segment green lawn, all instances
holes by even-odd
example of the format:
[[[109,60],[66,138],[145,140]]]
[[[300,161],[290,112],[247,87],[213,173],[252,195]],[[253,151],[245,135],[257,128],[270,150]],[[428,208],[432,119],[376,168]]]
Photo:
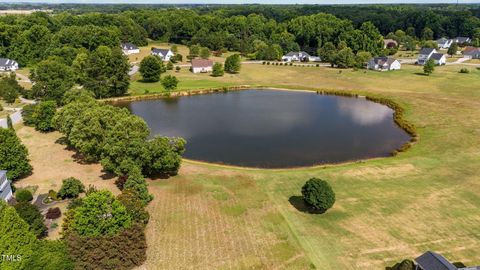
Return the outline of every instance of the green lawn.
[[[470,66],[471,74],[459,74],[460,66],[439,66],[431,76],[421,76],[422,67],[405,65],[401,71],[387,72],[340,70],[328,68],[244,65],[239,75],[229,75],[221,80],[203,74],[196,75],[185,72],[178,74],[183,88],[217,87],[221,83],[260,85],[305,89],[336,89],[353,91],[360,94],[378,95],[391,98],[406,108],[406,118],[417,126],[420,140],[409,150],[394,157],[376,159],[332,166],[284,170],[265,170],[236,168],[186,161],[179,175],[165,182],[152,182],[151,189],[157,195],[151,206],[152,219],[147,236],[150,245],[148,265],[154,265],[174,259],[168,252],[161,258],[155,255],[162,247],[171,244],[168,237],[151,237],[160,230],[171,228],[171,232],[182,245],[185,262],[208,266],[208,255],[193,252],[200,243],[205,246],[204,252],[223,245],[213,236],[212,225],[217,229],[257,235],[258,239],[249,239],[252,251],[268,247],[277,249],[265,254],[265,260],[258,263],[257,268],[274,268],[303,269],[314,266],[318,269],[381,269],[407,258],[414,258],[429,249],[440,252],[452,261],[461,261],[468,265],[480,265],[480,149],[480,71]],[[329,180],[337,194],[337,204],[324,215],[307,214],[297,210],[288,200],[300,194],[300,188],[307,179],[314,176]],[[211,224],[198,218],[197,222],[167,218],[171,209],[161,205],[172,205],[186,213],[196,213],[210,209],[212,219],[228,220],[220,224]],[[204,187],[196,189],[196,194],[178,198],[167,194],[176,187],[176,181],[184,181]],[[245,178],[254,180],[247,195],[238,195],[230,185]],[[229,252],[225,252],[225,259],[213,265],[220,269],[239,269],[250,268],[242,261],[234,260],[230,268],[226,266]],[[238,243],[239,252],[249,247]],[[241,241],[226,236],[225,241]],[[194,227],[198,234],[187,233]],[[186,230],[174,230],[178,225]]]

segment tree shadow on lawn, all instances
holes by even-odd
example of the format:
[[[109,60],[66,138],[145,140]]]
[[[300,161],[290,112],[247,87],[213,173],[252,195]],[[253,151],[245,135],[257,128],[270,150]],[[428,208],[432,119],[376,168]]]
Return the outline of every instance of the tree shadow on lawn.
[[[430,74],[426,74],[422,72],[417,72],[413,74],[420,76],[424,76],[428,77],[429,75]]]
[[[290,204],[299,211],[304,213],[315,214],[322,214],[326,212],[325,210],[320,210],[312,208],[312,207],[305,203],[302,196],[291,196],[289,199]]]

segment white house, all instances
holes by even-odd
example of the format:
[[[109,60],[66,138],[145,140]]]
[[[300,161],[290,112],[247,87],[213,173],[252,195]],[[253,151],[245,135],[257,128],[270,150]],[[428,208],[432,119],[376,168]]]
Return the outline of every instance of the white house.
[[[14,71],[18,69],[19,67],[18,63],[16,61],[6,58],[0,58],[0,71]]]
[[[303,51],[299,51],[301,52],[290,52],[282,57],[282,61],[287,62],[298,62],[296,61],[303,62],[319,62],[321,61],[320,57],[316,56],[312,56],[307,53]]]
[[[401,63],[397,60],[391,57],[387,57],[383,56],[384,57],[375,57],[369,60],[367,64],[367,68],[372,70],[383,71],[396,70],[400,70],[401,68]]]
[[[174,54],[170,49],[166,49],[152,48],[151,53],[153,55],[158,56],[164,61],[170,61],[170,58],[174,56]]]
[[[422,65],[424,65],[430,58],[434,53],[437,53],[436,49],[432,48],[422,48],[419,53],[417,60],[417,64]]]
[[[457,37],[453,40],[458,44],[461,45],[465,44],[469,44],[471,41],[472,40],[468,37]]]
[[[463,55],[465,58],[476,59],[480,59],[480,48],[476,47],[468,46],[464,49],[463,54]]]
[[[122,43],[121,45],[123,53],[126,55],[135,54],[139,53],[140,51],[138,47],[131,43]]]
[[[441,38],[437,40],[436,41],[436,42],[439,48],[446,49],[447,49],[452,45],[453,41],[452,39]]]
[[[3,170],[0,170],[0,199],[5,201],[7,202],[11,199],[13,198],[12,190],[10,185],[10,181],[7,178],[7,174],[6,176],[7,171]]]
[[[208,59],[194,59],[191,61],[192,65],[191,71],[194,73],[204,73],[211,72],[213,67],[213,61]]]
[[[431,59],[433,59],[435,64],[438,65],[445,65],[446,63],[446,58],[445,54],[437,53],[435,53],[431,55]]]

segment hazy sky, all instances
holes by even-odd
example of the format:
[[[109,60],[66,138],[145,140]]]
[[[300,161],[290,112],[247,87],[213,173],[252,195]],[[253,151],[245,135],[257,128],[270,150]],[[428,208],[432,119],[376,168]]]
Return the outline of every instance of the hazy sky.
[[[456,3],[456,0],[129,0],[125,1],[119,0],[9,0],[0,0],[0,2],[18,3],[22,2],[37,3],[106,3],[129,4],[219,4],[217,3],[226,4],[242,4],[247,3],[270,4],[345,4],[368,3]],[[480,0],[459,0],[459,3],[480,3]]]

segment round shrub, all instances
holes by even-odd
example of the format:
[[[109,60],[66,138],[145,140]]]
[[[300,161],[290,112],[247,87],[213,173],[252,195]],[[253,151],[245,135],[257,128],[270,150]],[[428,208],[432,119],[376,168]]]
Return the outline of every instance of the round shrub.
[[[56,208],[49,208],[47,212],[45,217],[48,219],[56,219],[60,217],[61,215],[61,211],[59,207],[54,207]]]
[[[304,201],[313,208],[321,212],[324,212],[333,206],[335,202],[335,194],[333,190],[327,181],[316,178],[312,178],[308,180],[302,188],[302,193]]]
[[[470,73],[470,70],[466,68],[461,68],[459,72],[460,73],[466,73],[464,74]]]
[[[52,190],[49,190],[48,195],[49,198],[56,201],[60,199],[56,191]]]
[[[64,199],[67,198],[77,198],[80,193],[85,192],[85,187],[81,182],[81,181],[75,178],[71,177],[70,178],[64,179],[62,185],[62,186],[58,192],[58,196],[59,196]]]
[[[29,202],[33,200],[33,198],[32,194],[29,190],[25,189],[20,189],[16,191],[15,197],[17,202]]]

